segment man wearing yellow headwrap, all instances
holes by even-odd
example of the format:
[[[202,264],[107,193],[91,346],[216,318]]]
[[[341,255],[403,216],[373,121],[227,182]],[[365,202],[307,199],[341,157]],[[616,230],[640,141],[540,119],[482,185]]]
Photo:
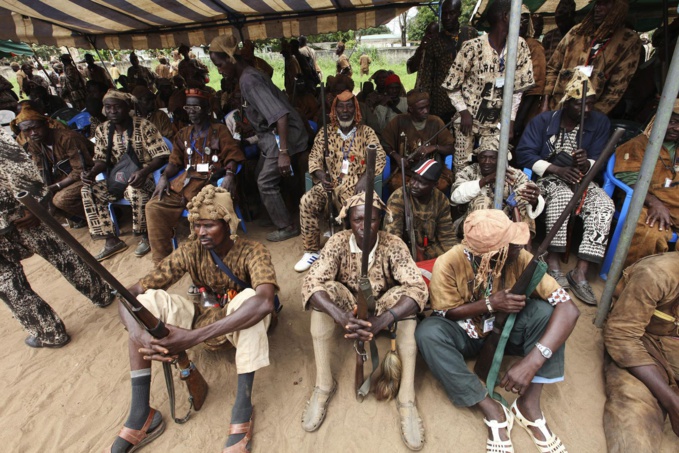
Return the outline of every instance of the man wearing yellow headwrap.
[[[547,63],[546,78],[542,111],[555,110],[562,99],[567,86],[578,68],[586,70],[591,80],[595,93],[595,108],[606,115],[615,107],[624,93],[637,68],[642,44],[636,31],[627,27],[625,23],[628,11],[628,0],[595,0],[593,6],[580,24],[573,27],[562,39]]]
[[[252,410],[251,395],[255,371],[269,365],[269,352],[267,331],[272,322],[275,294],[278,288],[270,253],[262,244],[236,235],[236,230],[239,220],[234,211],[231,194],[224,189],[208,185],[187,205],[192,233],[189,241],[185,242],[156,268],[129,289],[147,309],[164,322],[171,333],[162,340],[153,340],[123,308],[119,310],[122,320],[130,333],[130,352],[132,400],[129,416],[112,448],[113,452],[127,452],[131,444],[145,445],[162,434],[164,423],[161,414],[150,407],[151,359],[171,363],[174,354],[202,343],[209,349],[215,350],[236,347],[235,362],[238,375],[238,386],[225,453],[249,451],[249,442],[252,437]],[[180,280],[185,274],[189,274],[193,282],[202,289],[202,304],[197,304],[164,290]],[[225,266],[239,281],[235,280],[217,266]]]
[[[428,297],[428,292],[420,273],[405,244],[400,238],[379,230],[381,218],[380,211],[385,211],[389,218],[390,213],[377,194],[373,194],[373,205],[368,214],[372,216],[370,232],[364,231],[365,191],[348,198],[338,217],[349,221],[350,228],[332,236],[321,251],[320,257],[309,271],[302,285],[303,307],[307,310],[311,308],[311,327],[316,367],[316,385],[302,417],[302,428],[308,432],[316,431],[324,420],[328,405],[337,388],[331,372],[332,334],[336,324],[342,326],[345,339],[368,341],[391,324],[398,321],[397,349],[402,361],[402,375],[396,403],[401,421],[401,437],[408,448],[419,451],[424,445],[424,428],[416,406],[414,384],[416,349],[414,334],[416,323],[414,315],[423,309]],[[367,321],[354,318],[358,293],[362,254],[369,251],[362,250],[363,236],[370,233],[370,243],[368,275],[375,301],[376,311]]]
[[[679,100],[676,99],[660,153],[653,172],[641,215],[637,221],[637,225],[624,266],[629,266],[645,256],[666,252],[673,232],[679,231],[679,177],[677,173],[679,166],[677,147],[679,143]],[[654,117],[643,133],[622,145],[616,151],[616,159],[614,171],[616,177],[633,188],[639,178],[639,172],[655,118]]]
[[[561,109],[540,114],[528,124],[516,149],[517,161],[521,167],[532,169],[539,177],[537,183],[545,200],[545,223],[548,230],[553,226],[573,195],[573,186],[579,182],[599,157],[610,135],[610,122],[604,114],[593,110],[596,98],[593,86],[588,82],[588,93],[583,93],[583,81],[588,80],[583,71],[576,71],[564,94]],[[578,261],[576,267],[565,276],[561,271],[560,258],[567,245],[567,226],[563,225],[549,247],[547,259],[550,274],[564,287],[569,287],[582,302],[591,305],[597,305],[597,299],[587,279],[588,263],[602,263],[608,240],[608,235],[615,208],[611,199],[596,183],[590,182],[580,208],[575,212],[583,219],[584,231],[578,250]],[[583,95],[586,101],[584,131],[579,131],[580,114]],[[579,136],[582,132],[582,147],[578,149]]]
[[[482,411],[488,431],[487,452],[512,453],[511,431],[514,420],[526,429],[540,451],[546,453],[565,453],[566,449],[558,438],[548,427],[540,406],[542,385],[564,381],[564,345],[575,326],[579,312],[565,290],[549,275],[544,275],[530,298],[509,292],[533,256],[523,248],[530,240],[528,225],[522,222],[513,223],[502,210],[477,210],[468,215],[464,225],[464,241],[437,259],[433,269],[430,284],[431,303],[435,313],[419,325],[416,332],[417,346],[432,373],[441,383],[449,399],[458,407],[476,407]],[[517,313],[516,320],[507,342],[507,354],[523,357],[509,368],[499,385],[519,396],[509,409],[492,399],[478,377],[467,366],[465,359],[477,356],[494,325],[494,312]],[[467,446],[466,450],[473,451],[478,447]]]
[[[349,90],[340,93],[334,100],[330,109],[330,124],[328,128],[328,157],[324,157],[325,135],[323,129],[317,134],[309,156],[309,172],[318,182],[311,190],[305,193],[300,202],[300,225],[305,253],[295,266],[296,272],[305,272],[319,256],[321,241],[319,226],[319,220],[328,207],[328,191],[332,191],[334,205],[331,209],[337,209],[350,197],[355,193],[356,184],[366,171],[365,156],[366,147],[371,144],[377,145],[376,165],[375,173],[380,175],[386,163],[385,154],[374,131],[361,122],[361,113],[357,99]]]
[[[141,239],[135,252],[135,256],[142,256],[150,251],[147,234],[145,207],[155,188],[153,172],[163,166],[167,161],[170,151],[156,127],[147,120],[138,116],[130,117],[130,110],[133,106],[134,98],[130,94],[110,89],[103,98],[104,112],[108,120],[97,127],[95,134],[94,166],[88,171],[83,171],[80,176],[84,184],[81,194],[91,236],[96,240],[106,240],[105,247],[95,256],[100,262],[127,249],[127,244],[118,237],[109,213],[109,203],[118,200],[109,190],[107,180],[95,181],[95,177],[102,172],[111,172],[124,156],[129,156],[138,168],[129,178],[123,196],[130,203],[132,210],[132,226],[133,234]]]

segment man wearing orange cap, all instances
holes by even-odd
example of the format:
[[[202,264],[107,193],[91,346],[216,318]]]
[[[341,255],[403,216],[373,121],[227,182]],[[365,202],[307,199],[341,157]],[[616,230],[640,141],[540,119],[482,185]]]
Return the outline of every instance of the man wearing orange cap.
[[[187,203],[218,173],[226,172],[222,185],[231,193],[235,193],[235,175],[238,163],[246,159],[226,125],[211,122],[208,93],[194,88],[186,90],[186,104],[184,108],[192,124],[181,129],[174,138],[172,153],[152,196],[146,206],[147,222],[153,261],[157,265],[172,252],[171,239]]]
[[[514,223],[500,210],[480,210],[469,214],[464,225],[465,240],[436,260],[430,283],[430,300],[435,314],[424,320],[416,330],[417,345],[432,373],[441,383],[451,401],[458,407],[476,407],[482,411],[488,431],[487,452],[512,452],[511,431],[514,420],[526,429],[536,445],[543,452],[566,452],[560,440],[548,427],[539,404],[543,384],[561,382],[564,378],[564,343],[575,327],[579,312],[565,290],[549,275],[543,275],[533,292],[538,299],[527,299],[525,295],[508,292],[533,257],[523,248],[530,238],[529,226],[522,222]],[[465,359],[477,355],[494,326],[494,312],[517,313],[516,319],[507,344],[507,353],[524,357],[509,368],[499,386],[519,395],[510,409],[492,399],[479,379],[467,366]]]
[[[385,80],[386,96],[381,104],[376,106],[374,110],[378,126],[380,131],[384,129],[394,117],[402,113],[406,113],[408,109],[408,105],[406,97],[401,95],[404,91],[399,76],[395,74],[389,74]]]
[[[244,114],[257,134],[260,153],[258,183],[261,200],[277,230],[267,234],[267,240],[274,242],[287,240],[300,234],[281,194],[280,186],[282,178],[292,176],[291,156],[307,150],[308,140],[305,123],[284,94],[272,82],[267,76],[253,67],[241,57],[238,41],[234,36],[222,35],[215,38],[210,45],[210,57],[222,76],[228,78],[236,78],[239,82],[241,95],[245,105]]]
[[[319,131],[309,156],[309,172],[321,183],[316,185],[302,197],[300,204],[300,221],[305,253],[295,267],[298,272],[306,271],[318,258],[321,247],[320,240],[319,219],[328,206],[328,190],[333,192],[333,204],[332,209],[341,207],[345,201],[355,193],[356,184],[366,171],[365,158],[366,147],[371,144],[377,144],[377,152],[375,174],[381,174],[386,162],[385,154],[373,129],[361,123],[361,113],[357,99],[349,90],[341,92],[334,100],[330,112],[330,120],[328,144],[329,154],[326,160],[324,156],[325,135],[323,130]]]

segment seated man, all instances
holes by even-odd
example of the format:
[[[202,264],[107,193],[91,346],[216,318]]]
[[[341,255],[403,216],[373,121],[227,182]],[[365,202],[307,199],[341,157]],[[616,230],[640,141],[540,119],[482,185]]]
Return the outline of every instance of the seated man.
[[[677,324],[679,313],[679,276],[676,271],[679,267],[679,252],[670,252],[642,259],[626,270],[618,287],[620,292],[609,316],[603,336],[607,353],[605,369],[607,399],[604,409],[604,427],[609,453],[660,451],[666,415],[670,417],[673,433],[679,437],[679,346]]]
[[[400,160],[417,151],[417,155],[412,157],[411,162],[418,162],[428,158],[433,159],[444,165],[445,155],[451,155],[454,151],[454,139],[449,129],[444,127],[443,121],[436,116],[429,114],[429,93],[411,90],[407,96],[408,111],[393,118],[381,133],[382,142],[386,153],[394,160],[396,168],[392,169],[392,174],[396,173],[400,174],[390,179],[389,188],[393,191],[401,187]],[[438,190],[445,191],[452,185],[453,177],[452,171],[447,168],[442,167],[442,176],[437,185]]]
[[[458,237],[462,237],[462,226],[467,214],[476,210],[485,209],[493,209],[499,143],[495,140],[483,140],[477,151],[477,162],[468,165],[458,171],[452,188],[451,201],[453,205],[469,205],[466,213],[455,221],[455,233]],[[506,215],[516,221],[521,221],[528,224],[532,237],[535,237],[535,220],[542,212],[546,202],[540,194],[540,189],[528,178],[526,174],[512,167],[507,167],[503,195],[503,209]]]
[[[147,219],[149,240],[154,264],[157,265],[172,252],[172,238],[176,227],[188,202],[209,182],[214,173],[227,171],[221,186],[235,194],[235,176],[238,164],[245,159],[241,149],[225,125],[218,123],[212,123],[209,105],[209,94],[199,89],[187,89],[186,94],[186,104],[184,108],[192,124],[180,130],[175,137],[169,161],[145,209]]]
[[[77,222],[84,222],[85,216],[81,195],[82,183],[80,175],[83,170],[82,165],[82,159],[91,167],[93,144],[78,133],[69,129],[53,129],[48,126],[47,117],[34,110],[29,106],[25,106],[17,117],[16,122],[19,128],[29,138],[27,150],[48,189],[53,195],[51,202],[56,208],[64,212],[69,218],[74,216],[78,217]]]
[[[434,259],[448,251],[456,243],[454,234],[449,202],[444,194],[435,187],[440,177],[443,166],[434,160],[430,159],[414,167],[412,176],[406,188],[407,194],[402,193],[404,188],[400,187],[390,195],[387,206],[392,213],[392,221],[384,220],[384,231],[403,239],[409,245],[409,233],[406,229],[404,197],[408,196],[410,208],[413,214],[413,227],[415,235],[417,252],[416,261]]]
[[[60,96],[51,95],[48,90],[48,89],[41,85],[33,85],[31,89],[30,99],[40,106],[40,109],[45,111],[48,116],[50,116],[62,109],[67,107],[67,105]]]
[[[415,404],[414,377],[417,350],[414,339],[416,321],[414,315],[422,309],[428,297],[428,291],[419,271],[402,240],[390,234],[379,231],[380,211],[387,208],[375,193],[371,212],[372,220],[370,232],[364,232],[365,196],[363,192],[348,199],[340,214],[341,218],[348,217],[351,229],[343,231],[332,236],[322,251],[319,259],[311,268],[302,285],[302,292],[305,309],[313,308],[311,315],[311,328],[316,366],[316,385],[302,417],[302,428],[311,433],[319,428],[325,417],[328,405],[337,388],[337,383],[332,376],[330,359],[331,355],[332,335],[336,323],[344,329],[344,338],[351,340],[371,341],[375,335],[392,323],[399,320],[396,343],[402,362],[402,373],[397,405],[401,420],[401,435],[407,447],[413,450],[422,449],[424,442],[424,429]],[[358,283],[361,269],[362,243],[364,234],[370,234],[371,255],[368,273],[377,309],[367,321],[355,319],[352,313],[356,308],[356,301],[359,290]]]
[[[668,251],[668,242],[679,226],[679,178],[676,173],[677,157],[676,149],[679,142],[679,101],[677,99],[667,128],[658,160],[655,165],[641,215],[637,221],[637,225],[624,266],[630,266],[643,257]],[[654,118],[643,133],[622,145],[616,151],[616,158],[614,171],[615,177],[632,187],[636,184],[644,155],[654,121]]]
[[[309,173],[320,182],[303,195],[300,204],[300,223],[305,253],[295,267],[296,272],[305,272],[318,258],[321,247],[320,240],[319,220],[327,210],[328,200],[328,191],[333,191],[333,210],[342,206],[355,192],[356,184],[366,171],[365,158],[366,147],[371,144],[377,145],[375,174],[381,174],[386,162],[385,155],[373,130],[369,127],[361,123],[361,113],[355,96],[348,90],[339,94],[334,100],[330,109],[330,125],[328,125],[328,145],[329,155],[327,160],[324,156],[325,135],[322,128],[317,135],[309,156]],[[330,174],[326,173],[327,168]]]
[[[136,115],[149,120],[158,130],[162,136],[171,140],[174,136],[175,132],[173,128],[172,123],[167,113],[161,110],[156,107],[156,95],[150,91],[148,87],[144,85],[137,85],[131,94],[136,98],[135,109]]]
[[[165,164],[170,152],[158,130],[146,119],[130,116],[132,104],[130,95],[116,90],[109,90],[103,99],[104,111],[108,120],[96,128],[95,139],[94,166],[88,171],[82,171],[81,178],[84,184],[81,194],[91,236],[95,239],[105,239],[105,246],[95,257],[99,262],[127,249],[127,244],[116,236],[113,223],[107,205],[119,198],[109,191],[107,180],[95,181],[95,176],[104,171],[111,172],[123,157],[129,155],[134,164],[141,164],[141,168],[131,174],[124,192],[124,198],[130,202],[132,209],[132,229],[135,236],[140,236],[141,240],[135,252],[136,256],[141,257],[150,251],[146,225],[145,206],[153,193],[155,186],[153,172]]]
[[[402,95],[403,89],[400,79],[397,74],[389,74],[385,80],[386,94],[381,103],[374,108],[375,117],[380,131],[384,129],[394,117],[402,113],[406,113],[408,109],[408,105],[406,97]]]
[[[549,275],[543,276],[530,299],[523,295],[508,292],[533,257],[522,248],[530,239],[529,227],[523,222],[513,223],[501,210],[480,210],[470,213],[464,224],[465,241],[437,259],[430,282],[431,300],[434,315],[424,320],[416,331],[417,346],[432,373],[441,383],[453,404],[460,407],[476,407],[482,411],[488,430],[487,452],[513,452],[510,433],[514,420],[526,429],[540,451],[566,452],[558,437],[548,428],[539,402],[543,384],[562,381],[564,377],[564,343],[575,326],[579,312],[565,290]],[[474,357],[482,348],[487,336],[492,330],[495,312],[518,313],[506,347],[507,354],[524,356],[521,360],[512,365],[500,382],[505,389],[519,395],[510,410],[491,398],[479,379],[467,366],[464,359]]]
[[[547,230],[552,227],[573,195],[574,189],[599,157],[610,135],[610,122],[606,116],[594,110],[595,93],[590,82],[587,94],[582,92],[583,82],[587,77],[583,72],[578,70],[568,86],[561,109],[540,114],[527,125],[516,151],[518,163],[523,167],[530,168],[540,177],[537,182],[546,201],[546,215],[545,222]],[[548,250],[547,261],[550,275],[556,279],[562,287],[571,289],[580,300],[589,305],[597,305],[597,299],[587,279],[587,272],[590,263],[601,263],[604,257],[611,223],[615,209],[613,202],[596,183],[591,181],[575,213],[583,219],[584,231],[577,255],[578,259],[576,266],[564,277],[560,267],[560,257],[567,249],[567,225],[562,226]],[[581,106],[583,95],[586,99],[584,131],[579,130]],[[582,131],[582,147],[578,150],[578,143]]]
[[[248,443],[252,436],[252,410],[251,395],[255,371],[269,365],[269,356],[267,330],[271,323],[277,282],[269,251],[262,244],[246,239],[237,238],[235,234],[238,223],[230,195],[225,189],[207,186],[188,205],[190,222],[193,233],[190,241],[184,243],[156,269],[129,289],[152,314],[164,321],[171,334],[161,340],[154,340],[131,316],[121,305],[119,310],[123,322],[129,332],[132,396],[129,416],[111,449],[112,453],[128,451],[132,444],[139,448],[158,437],[164,430],[163,416],[149,405],[151,378],[150,359],[171,362],[175,354],[203,342],[208,348],[216,350],[231,343],[236,349],[235,361],[238,374],[236,400],[232,409],[230,429],[224,452],[250,451]],[[204,308],[166,290],[188,273],[198,286],[204,287],[226,306]],[[215,265],[221,262],[242,282],[237,283]]]
[[[0,160],[4,163],[0,167],[0,299],[6,304],[12,315],[30,335],[24,340],[27,346],[35,348],[59,348],[71,341],[63,322],[50,305],[32,289],[25,274],[21,261],[37,253],[58,270],[71,285],[98,307],[107,307],[113,300],[110,288],[77,254],[20,204],[15,197],[16,193],[25,190],[45,206],[50,195],[30,159],[4,130],[0,127]],[[38,278],[46,278],[42,271]]]

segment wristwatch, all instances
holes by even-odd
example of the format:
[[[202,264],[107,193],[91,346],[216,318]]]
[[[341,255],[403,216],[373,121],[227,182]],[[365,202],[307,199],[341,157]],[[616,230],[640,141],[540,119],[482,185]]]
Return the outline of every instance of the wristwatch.
[[[490,300],[487,296],[485,299],[485,303],[489,313],[491,314],[495,311],[494,310],[490,302]]]
[[[539,350],[543,357],[547,359],[551,358],[553,353],[551,349],[545,346],[538,342],[537,342],[535,346]]]

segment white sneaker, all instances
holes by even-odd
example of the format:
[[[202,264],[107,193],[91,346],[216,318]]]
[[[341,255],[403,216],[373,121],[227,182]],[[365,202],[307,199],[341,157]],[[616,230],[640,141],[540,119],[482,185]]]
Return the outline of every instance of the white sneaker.
[[[310,252],[305,252],[302,258],[298,261],[294,267],[294,270],[298,272],[304,272],[308,270],[315,261],[319,258],[319,254],[315,252],[309,253]]]

